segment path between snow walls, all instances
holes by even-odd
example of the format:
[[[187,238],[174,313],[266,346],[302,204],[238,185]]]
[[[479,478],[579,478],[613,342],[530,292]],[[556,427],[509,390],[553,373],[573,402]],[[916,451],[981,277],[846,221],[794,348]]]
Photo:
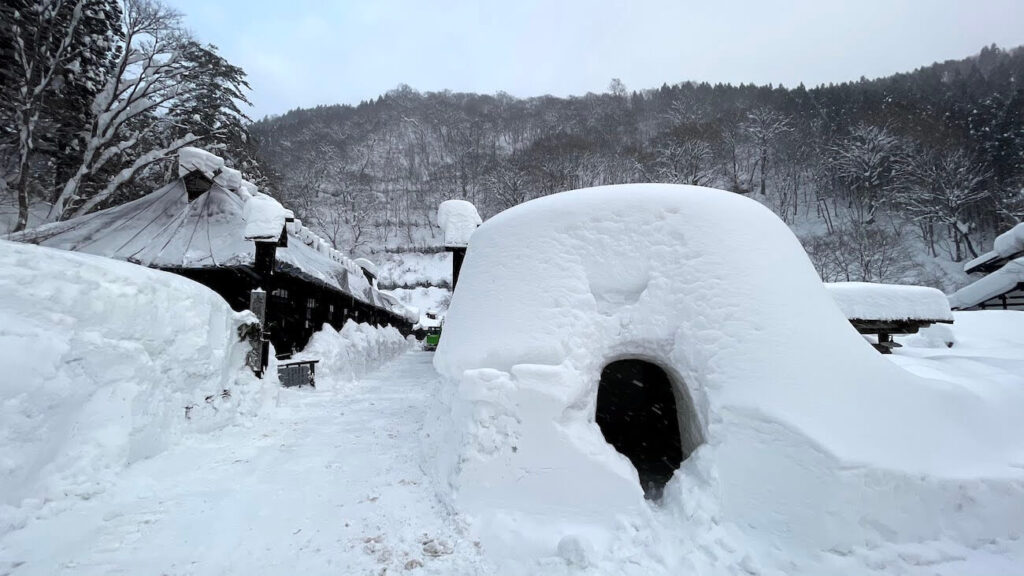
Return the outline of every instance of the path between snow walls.
[[[827,293],[795,236],[769,209],[738,195],[704,188],[662,185],[625,185],[568,192],[532,201],[493,217],[474,233],[434,366],[450,384],[452,421],[436,473],[450,488],[452,505],[469,516],[488,553],[518,559],[562,556],[572,561],[638,573],[706,568],[709,573],[851,573],[844,559],[855,550],[887,547],[911,558],[895,561],[908,571],[948,561],[951,573],[1013,573],[1003,551],[992,553],[995,564],[962,564],[986,546],[1009,546],[1020,563],[1024,508],[1024,389],[995,382],[970,387],[913,376],[875,352],[847,321]],[[681,427],[693,426],[704,442],[682,465],[657,505],[645,500],[633,466],[606,442],[594,419],[598,381],[606,365],[630,357],[652,362],[670,374],[678,401],[693,408],[679,415]]]
[[[337,382],[322,389],[281,389],[277,407],[263,418],[207,434],[195,435],[159,455],[128,467],[110,489],[87,500],[76,500],[60,513],[30,521],[25,527],[0,538],[0,573],[12,576],[146,574],[233,575],[246,576],[296,574],[494,574],[475,543],[463,537],[459,520],[438,500],[436,488],[425,472],[424,447],[433,445],[424,420],[430,416],[439,385],[431,364],[431,353],[411,350],[361,380]]]
[[[96,497],[115,481],[125,467],[162,452],[190,433],[206,432],[256,416],[271,399],[277,384],[258,381],[243,363],[250,345],[240,339],[238,327],[256,319],[251,313],[237,314],[215,292],[186,278],[106,258],[0,240],[0,533],[23,526],[30,518],[57,513],[71,501]]]

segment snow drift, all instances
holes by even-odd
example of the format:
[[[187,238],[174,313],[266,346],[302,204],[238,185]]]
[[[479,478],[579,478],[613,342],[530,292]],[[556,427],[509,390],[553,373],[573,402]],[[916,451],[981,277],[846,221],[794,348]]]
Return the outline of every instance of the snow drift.
[[[249,313],[235,313],[216,293],[186,278],[96,256],[0,241],[0,364],[4,369],[0,381],[0,533],[20,523],[31,510],[69,495],[86,498],[102,489],[127,464],[159,453],[186,432],[214,429],[258,412],[276,388],[276,381],[259,382],[243,365],[248,344],[240,340],[238,326],[256,319]]]
[[[474,233],[434,365],[453,385],[450,450],[440,455],[439,477],[457,507],[470,517],[485,546],[498,555],[529,557],[561,555],[571,562],[589,562],[624,554],[623,540],[667,541],[657,556],[637,560],[636,570],[701,568],[678,560],[694,539],[716,534],[718,550],[751,574],[767,565],[786,572],[821,573],[825,550],[842,556],[860,547],[894,546],[942,540],[969,546],[1021,537],[1024,520],[1024,389],[994,385],[981,391],[913,376],[879,355],[851,326],[821,282],[795,236],[768,208],[739,195],[697,187],[664,185],[624,185],[572,191],[528,202],[492,218]],[[661,366],[673,382],[680,428],[690,428],[702,442],[667,485],[659,507],[646,502],[635,468],[605,440],[595,421],[598,381],[607,364],[631,357]]]

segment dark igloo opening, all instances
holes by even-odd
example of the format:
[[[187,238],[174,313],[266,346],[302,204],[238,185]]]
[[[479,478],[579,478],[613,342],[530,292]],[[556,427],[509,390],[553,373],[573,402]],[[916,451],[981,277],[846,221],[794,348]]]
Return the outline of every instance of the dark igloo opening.
[[[656,500],[660,498],[664,487],[681,464],[700,443],[696,417],[689,396],[684,389],[675,386],[666,372],[659,366],[640,359],[623,359],[608,364],[602,372],[597,397],[596,420],[607,442],[630,460],[637,471],[646,499]]]

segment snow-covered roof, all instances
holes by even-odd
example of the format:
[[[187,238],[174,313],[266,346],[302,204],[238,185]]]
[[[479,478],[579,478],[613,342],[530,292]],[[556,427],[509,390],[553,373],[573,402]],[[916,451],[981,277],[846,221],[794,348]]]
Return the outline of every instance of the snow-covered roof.
[[[993,243],[993,250],[982,254],[976,258],[969,261],[964,265],[964,272],[971,273],[977,271],[986,271],[985,266],[997,266],[1006,260],[1012,259],[1018,256],[1024,255],[1024,223],[1020,223],[1009,230],[997,236]]]
[[[971,308],[989,300],[1013,291],[1019,284],[1024,283],[1024,257],[1012,260],[1001,268],[956,291],[947,297],[951,307],[962,310]]]
[[[941,291],[929,287],[883,284],[860,282],[825,283],[826,288],[836,303],[849,320],[878,320],[891,321],[904,320],[927,321],[952,321],[953,317],[946,297]]]
[[[437,212],[437,224],[442,228],[444,236],[444,246],[449,247],[464,247],[468,245],[470,237],[482,221],[474,205],[468,201],[460,200],[448,200],[441,203]]]
[[[415,323],[419,320],[419,309],[408,306],[401,302],[398,297],[386,291],[379,291],[378,293],[384,306],[397,315],[402,317],[410,322]]]
[[[10,239],[64,249],[90,253],[133,262],[150,267],[171,269],[253,265],[256,246],[246,237],[255,229],[266,225],[265,234],[276,226],[276,239],[290,212],[270,197],[258,193],[254,196],[242,187],[234,192],[217,184],[189,203],[183,180],[179,179],[145,196],[129,203],[74,219],[47,225],[15,235]],[[357,265],[296,220],[288,226],[289,241],[287,247],[278,247],[276,254],[278,267],[345,292],[365,302],[379,305],[379,299]],[[246,206],[255,201],[248,211],[260,213],[260,217],[249,222],[245,221]],[[270,215],[264,220],[264,207]]]

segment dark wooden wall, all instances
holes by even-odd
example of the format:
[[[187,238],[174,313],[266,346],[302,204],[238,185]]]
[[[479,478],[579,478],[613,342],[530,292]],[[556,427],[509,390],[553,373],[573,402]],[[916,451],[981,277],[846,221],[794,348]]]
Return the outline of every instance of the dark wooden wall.
[[[210,288],[222,296],[234,310],[241,311],[249,308],[249,295],[252,289],[260,288],[268,291],[266,329],[277,353],[282,354],[300,350],[304,347],[313,333],[318,331],[326,322],[339,331],[348,320],[380,326],[393,326],[405,336],[413,333],[412,324],[406,319],[386,310],[356,299],[349,295],[321,284],[278,271],[267,281],[247,266],[188,269],[166,269],[171,272],[187,277]]]

